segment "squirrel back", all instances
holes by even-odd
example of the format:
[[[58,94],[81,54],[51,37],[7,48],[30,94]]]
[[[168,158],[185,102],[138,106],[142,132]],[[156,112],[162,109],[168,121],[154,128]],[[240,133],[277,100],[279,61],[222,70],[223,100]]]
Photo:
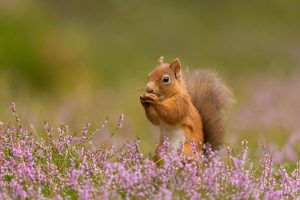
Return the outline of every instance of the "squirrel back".
[[[213,150],[218,150],[223,143],[224,135],[225,129],[224,131],[223,121],[226,112],[232,103],[234,103],[234,100],[232,92],[226,85],[218,75],[214,72],[207,70],[195,70],[185,73],[184,77],[186,86],[192,101],[195,106],[199,112],[202,118],[203,129],[204,135],[204,142],[209,144]]]

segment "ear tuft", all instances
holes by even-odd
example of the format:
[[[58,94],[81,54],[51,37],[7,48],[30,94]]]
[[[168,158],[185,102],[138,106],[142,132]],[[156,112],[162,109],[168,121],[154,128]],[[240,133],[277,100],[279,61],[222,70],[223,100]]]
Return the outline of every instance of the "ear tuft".
[[[160,65],[164,63],[164,57],[162,55],[158,60],[158,65]]]
[[[178,79],[180,78],[181,64],[179,58],[175,58],[171,63],[170,65],[170,69],[174,72],[175,77]]]

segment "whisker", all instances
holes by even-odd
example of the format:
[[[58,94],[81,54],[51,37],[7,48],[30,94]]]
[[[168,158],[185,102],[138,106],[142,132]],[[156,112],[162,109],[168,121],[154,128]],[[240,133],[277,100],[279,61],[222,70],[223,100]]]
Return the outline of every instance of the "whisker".
[[[137,89],[132,92],[135,92],[136,93],[145,91],[145,89],[143,88],[139,89]]]

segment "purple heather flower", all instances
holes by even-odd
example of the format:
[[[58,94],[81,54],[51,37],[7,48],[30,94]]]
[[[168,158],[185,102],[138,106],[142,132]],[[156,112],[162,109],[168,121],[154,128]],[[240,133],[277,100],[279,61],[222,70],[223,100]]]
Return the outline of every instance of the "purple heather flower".
[[[52,127],[45,122],[45,129],[49,139],[42,140],[34,138],[27,130],[20,129],[13,125],[0,125],[0,199],[70,199],[74,198],[83,199],[183,199],[300,199],[300,163],[295,163],[298,159],[299,151],[294,148],[297,144],[295,134],[291,135],[288,141],[280,151],[274,147],[270,152],[262,145],[263,152],[259,164],[250,160],[248,142],[244,140],[239,150],[233,150],[227,145],[227,155],[222,155],[205,145],[205,153],[197,153],[192,160],[171,149],[167,137],[163,141],[157,154],[162,158],[162,164],[155,163],[150,156],[143,154],[140,148],[140,144],[144,140],[128,141],[120,148],[103,146],[99,147],[92,147],[89,142],[89,136],[93,135],[88,128],[84,129],[82,137],[78,138],[69,135],[67,126],[60,126],[58,130],[59,138],[52,138]],[[283,166],[280,164],[274,165],[275,154],[271,153],[273,150],[281,152],[284,157],[289,159],[292,167]],[[50,146],[46,144],[48,140],[53,141]],[[87,140],[83,145],[82,140]]]
[[[10,187],[12,192],[12,197],[16,199],[16,198],[25,199],[27,197],[26,193],[23,188],[23,186],[16,181],[14,180],[13,179],[10,183]]]

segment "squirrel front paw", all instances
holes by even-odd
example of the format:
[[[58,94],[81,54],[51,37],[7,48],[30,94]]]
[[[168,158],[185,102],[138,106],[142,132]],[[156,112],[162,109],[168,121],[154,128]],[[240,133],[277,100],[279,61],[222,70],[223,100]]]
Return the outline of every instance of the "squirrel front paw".
[[[155,94],[151,93],[146,93],[140,96],[140,100],[143,105],[151,105],[156,103],[160,100],[159,99]]]

